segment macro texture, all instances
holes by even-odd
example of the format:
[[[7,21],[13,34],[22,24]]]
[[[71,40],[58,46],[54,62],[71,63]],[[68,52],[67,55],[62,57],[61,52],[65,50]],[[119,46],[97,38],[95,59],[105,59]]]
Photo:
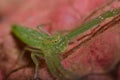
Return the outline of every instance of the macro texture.
[[[23,68],[11,74],[8,80],[27,80],[32,79],[34,72],[33,73],[34,67],[29,54],[26,54],[24,59],[18,61],[18,57],[22,51],[24,47],[24,45],[22,42],[15,38],[11,32],[11,24],[17,24],[24,25],[28,27],[36,29],[36,25],[37,26],[41,24],[47,24],[44,28],[45,30],[51,34],[53,34],[61,31],[66,33],[72,29],[78,27],[75,25],[80,25],[85,22],[84,21],[85,19],[88,20],[93,17],[108,10],[118,7],[120,7],[120,0],[115,0],[110,4],[106,4],[113,0],[37,0],[28,0],[30,1],[24,0],[11,0],[9,1],[5,0],[1,0],[0,3],[0,56],[0,80],[8,73],[13,70],[23,65],[30,63],[31,65],[28,67]],[[120,65],[117,63],[120,63],[120,24],[118,24],[113,27],[109,29],[87,42],[79,48],[72,52],[67,52],[68,51],[78,44],[75,40],[73,40],[74,44],[70,45],[67,51],[63,55],[63,57],[66,53],[69,55],[68,56],[61,60],[64,67],[72,72],[81,76],[84,76],[93,73],[95,73],[95,75],[91,75],[86,77],[85,80],[120,80]],[[40,65],[39,75],[42,80],[53,80],[52,76],[47,69],[47,67],[45,64],[43,59],[39,60],[43,62]],[[89,15],[94,11],[98,11],[96,14],[91,17],[85,18]],[[101,9],[102,6],[106,6],[102,8]],[[98,9],[101,8],[100,10]],[[103,74],[101,75],[98,74]]]

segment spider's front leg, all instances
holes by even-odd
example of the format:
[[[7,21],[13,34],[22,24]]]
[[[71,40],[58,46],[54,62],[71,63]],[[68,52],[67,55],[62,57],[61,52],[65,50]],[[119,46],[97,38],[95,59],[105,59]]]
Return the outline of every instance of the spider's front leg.
[[[23,59],[22,58],[24,55],[26,51],[31,51],[32,52],[31,55],[33,61],[35,65],[35,70],[34,79],[35,77],[36,79],[33,80],[41,80],[36,78],[37,77],[39,76],[37,76],[38,72],[38,62],[36,58],[36,56],[41,57],[39,58],[44,58],[44,57],[40,50],[33,47],[25,47],[21,54],[20,53],[20,57],[19,55],[15,63],[16,64],[12,66],[16,66],[19,61]],[[8,74],[4,76],[3,80],[9,80],[7,79],[11,76],[10,75],[17,71],[29,66],[29,64],[25,65],[27,64],[23,65],[15,69],[14,69],[8,73]]]
[[[35,71],[33,80],[41,80],[38,76],[38,75],[39,71],[38,73],[39,69],[39,63],[37,59],[39,57],[40,58],[44,58],[44,56],[39,49],[34,48],[30,47],[25,48],[30,51],[31,51],[31,56],[32,60],[35,65]]]
[[[39,69],[39,61],[38,63],[37,57],[42,58],[44,58],[44,56],[39,49],[38,49],[31,47],[26,47],[25,50],[31,51],[31,56],[32,60],[35,65],[35,71],[33,80],[41,80],[38,76],[38,75],[39,71],[38,73]],[[23,54],[21,55],[24,55],[24,51]]]
[[[33,62],[35,65],[35,71],[33,80],[41,80],[38,76],[38,75],[39,71],[38,73],[39,69],[39,63],[37,59],[37,57],[41,57],[41,55],[37,53],[33,52],[31,53],[31,57],[33,61]]]

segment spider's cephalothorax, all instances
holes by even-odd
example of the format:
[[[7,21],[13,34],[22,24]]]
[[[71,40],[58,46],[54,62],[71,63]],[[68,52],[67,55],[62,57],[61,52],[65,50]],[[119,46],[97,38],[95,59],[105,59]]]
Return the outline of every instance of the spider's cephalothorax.
[[[46,51],[50,53],[57,53],[64,52],[67,47],[68,43],[68,39],[64,36],[61,34],[56,34],[52,36],[49,36],[43,39],[42,42],[43,42],[42,45],[43,45],[42,50],[45,54],[46,52]]]

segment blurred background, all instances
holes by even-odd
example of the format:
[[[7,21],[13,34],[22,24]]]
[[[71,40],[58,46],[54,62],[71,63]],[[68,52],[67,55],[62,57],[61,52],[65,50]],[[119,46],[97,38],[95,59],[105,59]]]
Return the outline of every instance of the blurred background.
[[[33,64],[28,55],[28,59],[24,59],[19,61],[17,61],[18,57],[22,51],[24,47],[25,47],[23,43],[19,41],[12,35],[11,30],[11,25],[13,24],[17,24],[24,25],[24,26],[36,29],[36,25],[37,26],[41,24],[48,24],[47,26],[43,27],[45,30],[52,34],[58,31],[69,31],[76,27],[84,22],[85,19],[89,20],[93,15],[89,17],[88,15],[93,14],[95,14],[91,12],[95,11],[97,13],[93,16],[95,16],[108,10],[115,8],[120,7],[120,0],[0,0],[0,80],[4,80],[2,79],[11,71],[21,66],[29,63]],[[101,75],[95,75],[87,76],[85,80],[120,80],[120,68],[119,64],[120,58],[120,28],[120,24],[118,24],[86,43],[78,49],[70,54],[64,59],[62,61],[63,66],[68,70],[69,70],[79,75],[84,76],[91,73],[99,74],[103,74]],[[29,66],[31,67],[26,67],[19,70],[10,75],[11,76],[7,79],[10,80],[28,80],[32,79],[34,73],[33,70],[34,70],[34,66]],[[53,80],[52,76],[50,75],[44,62],[44,60],[42,60],[43,62],[40,67],[39,74],[40,78],[43,80]],[[68,47],[71,49],[75,46],[71,45]]]

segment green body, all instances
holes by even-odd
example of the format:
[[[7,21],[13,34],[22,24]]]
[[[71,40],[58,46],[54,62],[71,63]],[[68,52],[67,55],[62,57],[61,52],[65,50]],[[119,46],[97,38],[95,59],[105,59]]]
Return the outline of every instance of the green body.
[[[108,11],[93,19],[89,21],[77,28],[70,32],[66,35],[60,34],[55,34],[51,36],[47,34],[42,32],[38,32],[35,30],[28,28],[17,25],[13,25],[12,27],[12,31],[18,38],[29,46],[32,46],[33,47],[41,50],[47,65],[50,71],[55,77],[60,79],[61,80],[65,80],[70,79],[68,80],[72,80],[76,77],[71,76],[72,74],[68,71],[66,71],[63,67],[60,62],[59,56],[59,52],[60,53],[65,51],[67,47],[69,42],[74,38],[92,28],[104,21],[107,17],[108,18],[116,16],[120,14],[120,8],[119,8],[112,10]],[[37,61],[33,60],[35,64],[37,63],[35,62]]]
[[[23,27],[19,25],[13,25],[12,28],[13,33],[18,37],[19,37],[19,39],[28,45],[32,47],[40,49],[43,53],[58,53],[64,51],[66,47],[68,44],[68,39],[61,34],[56,34],[52,36],[50,36],[44,33],[38,32],[35,30],[29,28]]]

